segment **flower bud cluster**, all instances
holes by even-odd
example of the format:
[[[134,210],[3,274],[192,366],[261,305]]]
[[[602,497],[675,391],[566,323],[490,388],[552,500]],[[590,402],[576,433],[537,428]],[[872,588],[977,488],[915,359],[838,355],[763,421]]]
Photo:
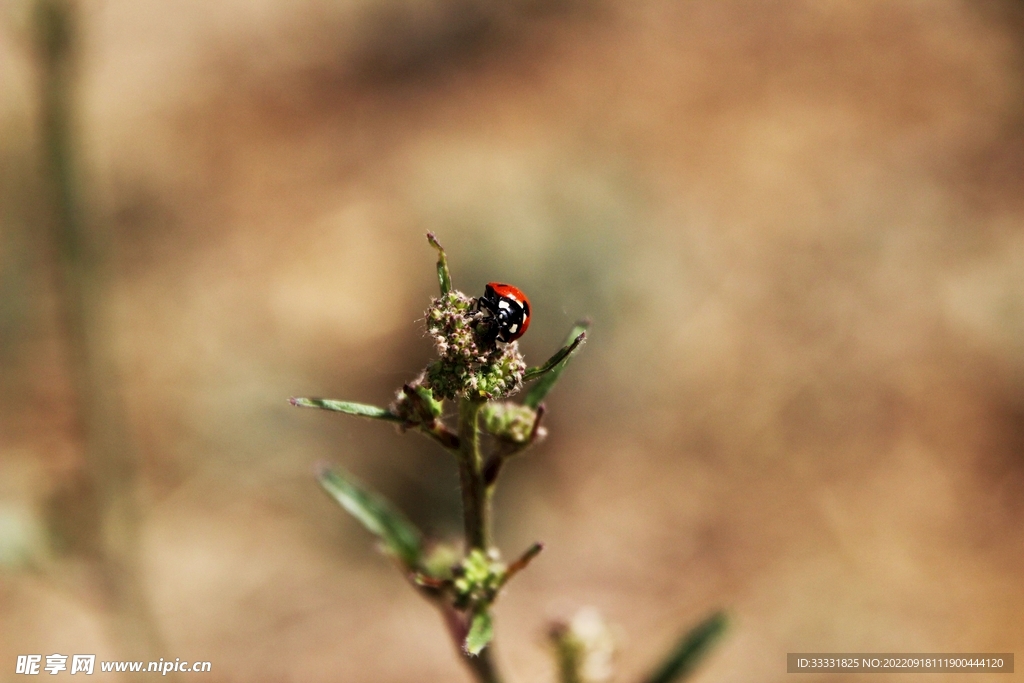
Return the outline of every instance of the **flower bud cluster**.
[[[484,406],[481,413],[482,421],[485,431],[500,440],[519,445],[530,443],[532,437],[542,435],[543,427],[539,428],[538,434],[534,435],[534,428],[537,421],[537,412],[528,406],[507,402],[493,402]]]
[[[437,399],[468,397],[475,400],[490,400],[509,396],[520,389],[526,366],[520,354],[516,343],[485,345],[476,330],[482,323],[480,314],[476,311],[475,300],[456,290],[434,299],[426,314],[427,327],[440,357],[426,369],[426,381]]]
[[[488,554],[474,548],[456,568],[456,577],[454,581],[456,604],[463,607],[471,605],[488,604],[493,601],[503,582],[507,568],[504,563],[498,561],[495,549]]]

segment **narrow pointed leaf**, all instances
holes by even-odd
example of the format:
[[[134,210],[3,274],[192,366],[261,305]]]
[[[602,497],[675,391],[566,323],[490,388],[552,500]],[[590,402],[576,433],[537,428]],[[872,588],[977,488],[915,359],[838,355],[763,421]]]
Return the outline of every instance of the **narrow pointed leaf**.
[[[562,348],[547,361],[544,365],[527,369],[524,375],[524,381],[531,381],[555,370],[555,368],[567,360],[584,341],[586,337],[586,331],[579,333],[572,341]],[[544,395],[550,390],[550,386],[544,391]]]
[[[489,643],[493,637],[493,624],[490,615],[487,611],[481,611],[474,614],[469,631],[466,638],[465,645],[465,649],[467,653],[473,656],[478,655]]]
[[[527,393],[523,403],[533,409],[537,408],[557,382],[562,372],[568,364],[572,350],[534,384]],[[576,324],[566,339],[564,348],[572,347],[576,339],[585,333],[589,326],[589,321],[581,321]]]
[[[319,475],[319,481],[325,490],[368,530],[379,538],[388,552],[397,558],[411,571],[419,566],[422,553],[422,537],[418,529],[400,512],[381,496],[356,483],[348,474],[342,471],[324,469]]]
[[[500,585],[503,586],[513,577],[528,566],[532,561],[545,548],[542,543],[537,542],[532,545],[514,562],[509,566],[501,580]]]
[[[439,282],[441,297],[447,295],[452,289],[452,283],[445,252],[442,246],[441,246],[432,232],[428,232],[427,235],[428,242],[439,252],[439,259],[437,263],[437,273]]]
[[[697,664],[727,627],[727,617],[722,611],[711,616],[687,633],[677,645],[658,669],[646,679],[643,683],[670,683],[681,680],[693,670]]]
[[[293,405],[301,407],[313,407],[357,416],[396,422],[401,422],[401,418],[393,414],[387,409],[371,405],[331,399],[313,398],[290,398],[289,402]]]

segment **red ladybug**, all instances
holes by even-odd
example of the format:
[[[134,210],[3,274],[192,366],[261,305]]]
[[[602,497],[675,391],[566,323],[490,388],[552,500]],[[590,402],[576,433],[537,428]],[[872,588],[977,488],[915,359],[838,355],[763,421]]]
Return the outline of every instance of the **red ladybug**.
[[[523,335],[529,327],[531,311],[529,300],[521,290],[509,284],[491,282],[486,285],[484,295],[477,300],[477,309],[488,313],[487,320],[488,326],[483,335],[485,341],[492,344],[496,341],[507,343],[514,341]]]

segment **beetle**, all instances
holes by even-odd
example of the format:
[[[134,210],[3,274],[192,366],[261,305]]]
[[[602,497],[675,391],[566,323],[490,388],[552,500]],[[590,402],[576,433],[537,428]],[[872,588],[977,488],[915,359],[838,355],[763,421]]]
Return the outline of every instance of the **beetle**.
[[[477,300],[477,311],[486,311],[488,327],[483,334],[484,341],[492,345],[496,340],[507,344],[516,340],[526,332],[530,323],[531,309],[529,300],[523,292],[515,286],[503,283],[491,282],[486,285],[484,295]]]

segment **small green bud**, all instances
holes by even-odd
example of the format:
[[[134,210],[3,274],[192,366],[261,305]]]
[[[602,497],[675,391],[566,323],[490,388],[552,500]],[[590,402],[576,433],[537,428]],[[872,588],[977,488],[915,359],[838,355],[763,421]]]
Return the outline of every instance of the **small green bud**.
[[[446,580],[452,579],[453,575],[452,569],[459,564],[459,552],[455,546],[442,543],[429,547],[422,560],[423,568],[429,576],[439,579]]]

